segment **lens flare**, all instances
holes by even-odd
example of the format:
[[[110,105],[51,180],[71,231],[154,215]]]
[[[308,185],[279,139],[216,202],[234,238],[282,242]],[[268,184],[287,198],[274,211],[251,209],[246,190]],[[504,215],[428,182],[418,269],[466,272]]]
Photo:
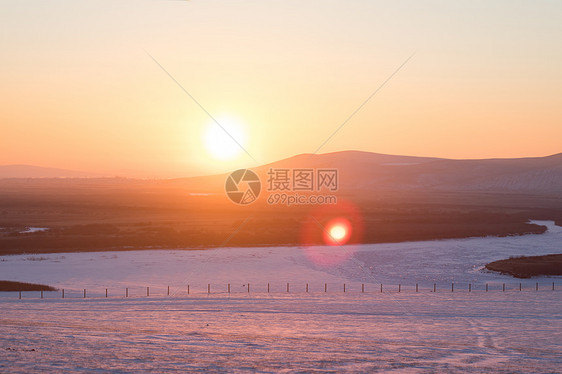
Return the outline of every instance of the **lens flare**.
[[[337,218],[332,220],[326,225],[324,235],[324,240],[326,244],[333,246],[337,246],[346,244],[349,239],[351,235],[352,228],[350,223],[347,219],[343,218]]]
[[[315,265],[326,266],[337,266],[350,258],[353,254],[362,240],[364,228],[363,220],[361,210],[351,201],[340,199],[336,205],[325,205],[319,206],[311,211],[308,216],[303,222],[301,228],[301,247],[305,253],[308,260]]]
[[[335,226],[330,229],[330,236],[334,239],[339,241],[340,240],[344,238],[346,234],[346,231],[344,227],[339,225]]]

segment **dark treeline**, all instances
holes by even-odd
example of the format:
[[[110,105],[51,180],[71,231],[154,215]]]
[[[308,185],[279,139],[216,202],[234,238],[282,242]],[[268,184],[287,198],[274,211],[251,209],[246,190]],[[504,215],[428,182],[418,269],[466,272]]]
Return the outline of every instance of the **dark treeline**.
[[[348,217],[351,222],[352,234],[350,241],[356,243],[377,243],[489,236],[519,235],[545,232],[545,227],[527,223],[530,219],[562,221],[562,198],[511,194],[420,192],[360,192],[338,194],[339,203],[333,206],[297,205],[292,206],[268,205],[264,197],[250,206],[238,206],[227,200],[225,192],[207,195],[190,195],[189,191],[157,181],[111,180],[0,180],[0,254],[171,248],[201,248],[221,246],[254,246],[324,244],[322,227],[335,217]],[[28,227],[50,228],[46,231],[25,232]],[[351,204],[357,212],[350,215],[347,206]]]

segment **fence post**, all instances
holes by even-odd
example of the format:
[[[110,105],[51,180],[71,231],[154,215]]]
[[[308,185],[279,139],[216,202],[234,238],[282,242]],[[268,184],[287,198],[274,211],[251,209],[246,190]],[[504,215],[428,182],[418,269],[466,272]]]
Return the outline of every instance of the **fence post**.
[[[539,285],[537,281],[536,283],[536,291],[538,291],[539,287]]]
[[[84,298],[86,298],[86,289],[84,289]]]
[[[522,283],[519,283],[519,291],[522,291]]]
[[[383,291],[383,285],[381,282],[380,289],[381,294]]]
[[[416,283],[416,292],[418,292],[418,283]]]
[[[210,294],[210,284],[208,284],[208,294]]]
[[[107,299],[108,295],[108,290],[106,287],[105,292],[105,296]]]
[[[20,300],[22,296],[21,295],[21,291],[19,291],[19,298]]]
[[[469,283],[469,286],[468,291],[471,292],[471,283]]]
[[[248,283],[247,286],[247,292],[250,293],[250,283]]]
[[[149,287],[147,287],[147,297],[149,297]]]
[[[327,283],[325,283],[325,288],[324,286],[325,292],[326,294],[327,290]]]
[[[399,284],[398,291],[400,294],[401,290],[401,284]]]
[[[346,285],[344,282],[343,287],[343,291],[345,294],[346,290]]]
[[[505,283],[503,283],[502,288],[502,292],[505,292]]]
[[[487,284],[486,282],[485,287],[486,292],[488,292],[488,282]]]
[[[171,295],[170,294],[170,286],[168,286],[167,289],[167,296]]]
[[[436,283],[434,283],[433,288],[433,292],[436,292]]]
[[[362,284],[362,291],[360,292],[364,293],[364,284]]]
[[[128,297],[129,291],[128,293],[128,288],[126,288],[126,297]]]
[[[190,294],[190,286],[188,283],[187,288],[187,293]]]
[[[230,283],[228,283],[227,286],[227,291],[230,295],[231,290],[230,292]]]
[[[43,292],[41,289],[41,299],[43,299]]]
[[[65,298],[64,289],[62,289],[62,298],[64,299]]]
[[[306,284],[306,293],[310,292],[309,291],[309,286],[307,282]]]
[[[552,282],[552,289],[554,292],[555,288],[555,284],[556,283]]]
[[[451,292],[454,292],[454,284],[452,281]]]
[[[268,283],[267,286],[268,293],[270,293],[270,283]]]
[[[289,283],[287,283],[287,293],[289,293],[290,288],[289,287]]]

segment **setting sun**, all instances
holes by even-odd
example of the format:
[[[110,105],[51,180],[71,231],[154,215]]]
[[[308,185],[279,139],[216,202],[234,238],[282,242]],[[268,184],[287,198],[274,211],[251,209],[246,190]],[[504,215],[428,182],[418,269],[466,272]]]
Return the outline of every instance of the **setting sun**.
[[[231,117],[222,117],[217,120],[219,124],[212,121],[206,127],[204,135],[204,140],[205,148],[210,155],[215,159],[223,161],[232,160],[239,156],[243,151],[246,139],[245,133],[241,124]]]

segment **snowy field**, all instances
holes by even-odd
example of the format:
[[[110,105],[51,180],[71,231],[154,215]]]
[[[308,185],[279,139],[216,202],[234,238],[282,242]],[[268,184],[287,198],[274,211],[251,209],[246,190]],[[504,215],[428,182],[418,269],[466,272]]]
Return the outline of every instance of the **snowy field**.
[[[199,251],[146,251],[0,256],[0,279],[42,283],[65,289],[66,299],[61,299],[61,292],[45,293],[43,300],[38,293],[26,292],[20,301],[15,293],[0,293],[0,372],[88,371],[131,372],[191,371],[212,372],[490,372],[555,373],[562,368],[562,280],[558,277],[540,277],[522,281],[523,292],[519,292],[519,280],[481,270],[486,262],[511,256],[562,253],[562,229],[551,222],[540,222],[550,229],[543,235],[367,245],[343,248],[227,248]],[[88,290],[87,298],[83,299],[83,288]],[[483,291],[486,283],[491,287],[489,292]],[[144,296],[149,285],[151,297]],[[420,285],[420,292],[415,292],[415,283]],[[437,292],[430,292],[436,282]],[[123,297],[129,287],[129,298]],[[466,289],[471,282],[472,293]]]
[[[198,296],[190,298],[93,299],[0,301],[0,371],[28,373],[65,370],[74,371],[94,370],[116,372],[183,372],[188,370],[206,372],[390,372],[458,372],[555,373],[562,367],[562,304],[559,291],[538,292],[397,294],[279,295]]]

